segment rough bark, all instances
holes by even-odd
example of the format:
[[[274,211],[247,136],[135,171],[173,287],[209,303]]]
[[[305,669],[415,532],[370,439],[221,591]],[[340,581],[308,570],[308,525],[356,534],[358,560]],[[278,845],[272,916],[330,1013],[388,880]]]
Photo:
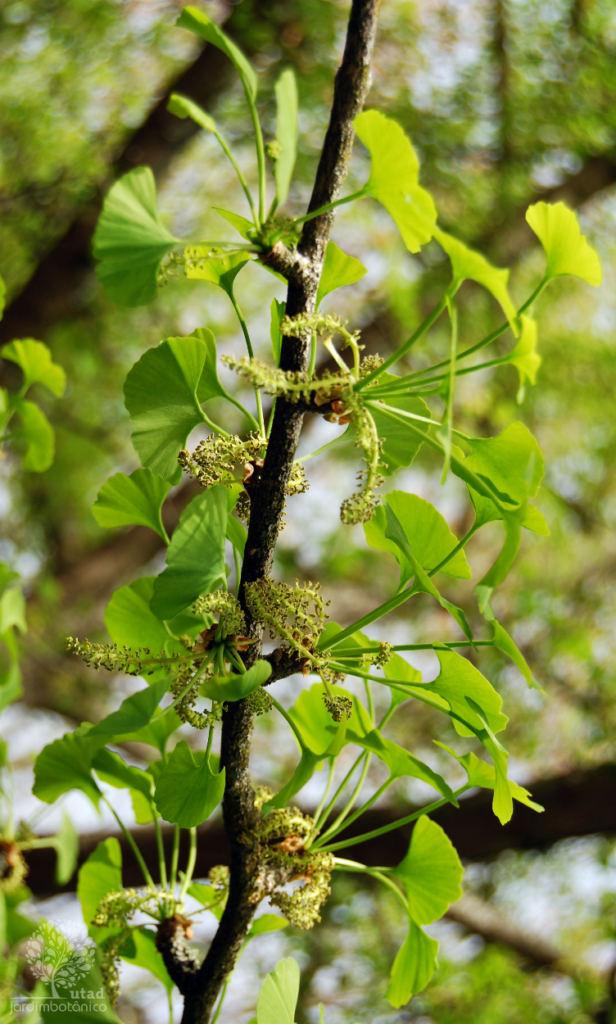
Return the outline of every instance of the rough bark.
[[[244,701],[228,705],[222,723],[221,762],[227,773],[222,812],[230,848],[230,888],[228,901],[218,930],[198,975],[186,993],[183,1024],[207,1024],[225,977],[231,971],[257,905],[254,888],[259,856],[258,817],[249,775],[249,759],[253,715]],[[332,109],[309,209],[314,210],[336,199],[346,175],[353,141],[353,121],[362,108],[369,87],[370,61],[376,30],[379,0],[353,0],[342,62],[336,77]],[[286,490],[296,452],[304,414],[298,406],[279,399],[262,472],[250,489],[251,517],[239,590],[242,601],[245,586],[269,574],[284,509]],[[287,315],[314,311],[316,293],[333,217],[329,212],[307,223],[290,267],[285,254],[280,254],[289,275]],[[306,369],[308,339],[285,338],[282,343],[281,366],[284,370]],[[260,628],[245,607],[248,634],[260,639]],[[259,643],[251,651],[252,660],[259,656]]]

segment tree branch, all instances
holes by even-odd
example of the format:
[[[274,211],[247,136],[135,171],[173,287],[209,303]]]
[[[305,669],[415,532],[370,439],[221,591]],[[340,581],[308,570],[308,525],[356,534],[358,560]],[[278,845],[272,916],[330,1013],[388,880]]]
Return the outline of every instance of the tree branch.
[[[258,830],[260,813],[255,807],[249,772],[249,760],[253,715],[244,700],[229,705],[222,718],[221,765],[227,773],[222,813],[230,846],[230,888],[228,901],[218,930],[199,973],[186,998],[182,1024],[207,1024],[223,981],[231,971],[260,897],[254,891],[259,858]],[[379,0],[353,0],[342,63],[336,76],[332,109],[309,209],[315,209],[337,198],[348,168],[353,138],[353,121],[362,108],[369,87],[371,55],[375,37]],[[262,474],[250,489],[251,517],[242,571],[240,595],[246,617],[248,634],[260,640],[261,628],[248,611],[244,599],[245,585],[269,575],[285,504],[285,497],[302,425],[304,413],[293,404],[279,398]],[[316,294],[333,217],[331,211],[305,224],[293,273],[288,286],[287,315],[314,311]],[[283,339],[280,365],[283,370],[306,369],[308,338],[287,338]],[[260,656],[260,642],[251,648],[251,662]]]

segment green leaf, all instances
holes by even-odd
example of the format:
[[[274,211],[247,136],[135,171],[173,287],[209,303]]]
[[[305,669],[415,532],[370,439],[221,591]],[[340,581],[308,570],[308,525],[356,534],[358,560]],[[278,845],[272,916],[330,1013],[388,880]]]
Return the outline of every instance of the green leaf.
[[[359,260],[344,253],[333,241],[329,241],[327,247],[316,299],[316,308],[318,308],[323,298],[338,288],[356,283],[368,272]]]
[[[480,759],[473,752],[463,755],[458,755],[453,749],[437,741],[433,741],[440,747],[455,757],[468,774],[468,784],[473,787],[479,787],[493,790],[495,786],[495,767]],[[507,780],[511,795],[517,801],[540,813],[545,810],[542,806],[532,801],[530,793],[512,780]]]
[[[182,740],[178,743],[161,773],[157,782],[155,798],[157,807],[162,818],[171,823],[176,823],[186,829],[202,824],[212,813],[222,799],[225,783],[225,768],[218,774],[212,772],[207,755],[198,765],[186,741]]]
[[[408,852],[395,870],[395,874],[403,881],[408,897],[410,915],[416,924],[429,924],[443,916],[451,903],[455,902],[462,897],[461,881],[463,874],[463,868],[456,851],[448,837],[440,826],[425,815],[420,817],[414,827]]]
[[[205,680],[199,688],[199,693],[203,696],[212,700],[233,702],[244,698],[264,684],[271,677],[272,668],[269,662],[264,660],[259,660],[244,673],[215,677]]]
[[[246,938],[251,939],[259,935],[284,929],[289,926],[289,922],[286,918],[273,914],[263,914],[254,921]]]
[[[427,935],[413,920],[409,918],[409,934],[395,958],[390,977],[390,983],[385,996],[395,1009],[404,1006],[412,996],[422,991],[429,982],[437,967],[438,941]]]
[[[123,742],[136,742],[150,745],[160,752],[162,757],[165,753],[168,739],[183,723],[174,711],[163,710],[156,712],[150,722],[145,726],[133,732],[123,734],[122,738]]]
[[[148,799],[153,799],[153,779],[149,773],[136,767],[130,766],[117,754],[104,747],[97,752],[92,759],[92,765],[100,780],[118,789],[133,789],[141,793]]]
[[[106,196],[93,239],[93,253],[98,262],[96,272],[108,298],[119,305],[133,307],[148,303],[156,297],[158,275],[162,259],[178,242],[161,224],[157,207],[154,177],[149,167],[138,167],[125,175],[113,185]]]
[[[65,885],[70,881],[76,868],[79,851],[79,835],[66,811],[64,811],[60,828],[53,838],[53,844],[56,851],[56,861],[55,880],[58,885]]]
[[[243,238],[250,242],[254,241],[258,234],[253,222],[242,216],[232,211],[229,211],[219,207],[212,208],[226,221],[234,227]]]
[[[466,279],[472,279],[487,289],[499,303],[513,331],[517,336],[516,315],[516,310],[509,295],[508,288],[509,270],[494,267],[485,257],[467,247],[463,242],[444,232],[438,228],[434,228],[434,235],[451,260],[454,280],[462,281]]]
[[[217,349],[214,334],[209,328],[198,328],[189,336],[199,340],[204,344],[206,351],[205,360],[197,391],[197,396],[199,403],[204,403],[214,398],[223,398],[227,400],[232,400],[227,392],[218,379],[217,370]],[[174,339],[180,341],[183,339]]]
[[[300,973],[297,962],[291,957],[287,957],[279,962],[273,971],[267,975],[260,989],[257,1006],[257,1024],[294,1024],[296,1007],[299,993]]]
[[[26,612],[26,606],[24,597],[22,591],[17,587],[9,587],[4,591],[0,597],[0,636],[5,633],[12,627],[17,627],[22,634],[26,634],[27,630],[27,625],[25,616]]]
[[[287,68],[282,73],[275,86],[275,90],[277,109],[276,139],[281,150],[274,163],[274,174],[276,185],[276,196],[278,205],[283,205],[287,199],[296,159],[298,127],[298,104],[297,87],[294,73],[291,68]]]
[[[47,470],[53,462],[55,450],[55,438],[53,429],[45,415],[37,405],[29,401],[14,397],[12,401],[21,421],[19,427],[13,431],[14,437],[26,443],[27,447],[23,462],[23,468],[28,471],[41,473]]]
[[[233,301],[233,287],[235,279],[246,263],[250,261],[250,256],[247,252],[234,253],[211,256],[212,247],[196,246],[186,247],[185,253],[188,261],[186,265],[186,274],[187,278],[207,281],[221,288]]]
[[[284,808],[290,799],[294,796],[309,782],[322,759],[321,755],[316,755],[307,749],[302,749],[300,760],[292,776],[273,798],[265,806],[266,813],[271,808]]]
[[[450,613],[468,639],[472,640],[472,634],[463,611],[457,606],[442,596],[430,578],[423,569],[411,548],[403,528],[390,504],[386,504],[385,508],[386,522],[386,537],[398,545],[401,553],[412,568],[415,577],[414,590],[425,592],[436,598],[442,608]]]
[[[118,929],[96,927],[92,922],[100,902],[109,892],[122,890],[122,855],[119,842],[114,836],[100,842],[81,867],[78,876],[77,893],[88,932],[96,941]]]
[[[226,54],[238,71],[242,80],[244,87],[255,100],[257,93],[257,78],[254,70],[244,55],[232,40],[200,9],[191,5],[183,9],[176,25],[191,31]]]
[[[167,110],[174,115],[182,119],[190,118],[192,120],[203,129],[218,136],[218,130],[215,122],[212,117],[208,114],[196,103],[187,97],[177,93],[172,93],[169,98],[167,105]]]
[[[270,334],[272,345],[272,349],[276,366],[279,366],[280,360],[282,340],[282,333],[280,329],[281,322],[285,314],[286,306],[286,302],[280,302],[274,298],[271,304],[271,319]]]
[[[374,729],[364,735],[359,735],[351,729],[347,729],[347,737],[348,741],[355,743],[374,754],[387,765],[393,778],[410,777],[418,779],[431,786],[456,807],[457,803],[450,788],[442,777],[431,769],[428,765],[394,742],[382,736],[378,731]]]
[[[337,686],[331,687],[336,696],[343,696],[353,700],[353,709],[350,720],[344,717],[340,723],[335,724],[324,703],[323,697],[326,692],[322,684],[314,684],[311,688],[303,691],[289,712],[289,716],[294,723],[301,746],[321,759],[325,756],[336,756],[348,740],[346,735],[348,726],[352,727],[357,734],[363,735],[372,729],[372,723],[363,706],[349,691]]]
[[[131,933],[135,950],[134,955],[121,954],[121,960],[147,970],[163,984],[168,993],[173,992],[174,984],[170,979],[161,954],[157,951],[155,933],[145,928],[134,928]]]
[[[79,789],[87,796],[98,810],[101,793],[91,773],[91,760],[96,744],[92,742],[89,735],[75,732],[64,736],[43,748],[36,760],[34,769],[35,781],[31,792],[43,802],[53,803],[62,795],[74,789]]]
[[[120,707],[105,718],[88,732],[88,739],[104,738],[104,742],[111,742],[143,728],[150,723],[156,712],[159,703],[165,693],[168,684],[165,679],[148,686],[127,698],[121,703]]]
[[[385,497],[385,505],[377,508],[375,517],[363,526],[367,543],[374,549],[391,552],[397,560],[401,569],[400,587],[405,586],[414,575],[414,568],[405,557],[398,544],[386,536],[387,523],[386,506],[392,508],[402,528],[415,557],[423,569],[429,573],[455,548],[458,542],[444,518],[432,504],[416,495],[394,490]],[[440,570],[447,575],[464,579],[470,578],[472,574],[464,553],[462,549]]]
[[[2,277],[0,275],[0,319],[2,318],[5,306],[6,296],[6,288],[5,283]]]
[[[204,369],[211,355],[206,344],[200,337],[168,339],[155,348],[149,349],[130,370],[124,386],[125,403],[133,427],[132,442],[143,466],[171,483],[179,483],[182,473],[177,460],[189,434],[195,426],[205,421],[199,402],[198,391]]]
[[[547,257],[546,276],[548,280],[560,275],[573,275],[597,287],[602,282],[602,268],[597,253],[588,243],[585,236],[581,233],[576,215],[563,203],[550,204],[540,202],[529,207],[526,213],[526,220],[541,242]]]
[[[514,420],[496,437],[484,439],[467,439],[472,452],[462,462],[463,467],[469,469],[481,480],[491,486],[502,503],[514,508],[523,505],[528,497],[535,497],[544,474],[544,460],[536,440],[525,425]],[[501,519],[501,514],[497,511],[497,517]],[[456,468],[452,466],[454,473]]]
[[[187,652],[177,637],[186,631],[194,638],[203,627],[203,618],[190,615],[195,624],[190,625],[182,619],[174,629],[175,619],[165,623],[155,616],[150,606],[154,591],[154,582],[157,577],[143,577],[128,586],[120,588],[115,592],[108,605],[105,614],[105,624],[113,641],[121,646],[149,648],[154,656],[163,651],[167,654]]]
[[[247,537],[247,530],[239,520],[230,514],[228,514],[226,532],[226,536],[243,558],[244,554]]]
[[[226,578],[224,557],[227,520],[227,495],[224,487],[216,486],[195,497],[185,509],[174,532],[167,554],[167,569],[154,581],[154,593],[151,603],[152,612],[161,619],[171,619],[195,601],[198,596],[210,592],[222,580]]]
[[[390,397],[385,404],[381,402],[377,405],[372,405],[370,411],[375,423],[379,437],[383,442],[383,461],[387,465],[379,470],[386,476],[392,476],[399,468],[410,466],[417,454],[423,442],[410,430],[402,418],[395,416],[395,411],[399,410],[430,419],[432,414],[423,399],[413,396],[404,396],[398,397]],[[412,425],[418,430],[427,433],[429,429],[429,424],[417,419]],[[397,376],[384,372],[379,379],[380,382],[387,383],[398,380]]]
[[[517,368],[520,380],[518,395],[518,403],[523,400],[526,379],[535,386],[537,373],[542,361],[541,356],[536,352],[537,342],[537,326],[536,321],[522,314],[521,319],[521,332],[519,341],[508,357],[508,361]]]
[[[187,890],[188,894],[198,901],[204,907],[211,911],[219,921],[223,912],[224,893],[210,885],[205,885],[197,883],[192,883]]]
[[[24,376],[23,387],[24,391],[36,382],[45,385],[56,397],[61,397],[64,393],[66,382],[66,375],[64,369],[59,365],[53,362],[49,348],[41,342],[31,339],[15,340],[2,347],[2,357],[18,364],[22,369]]]
[[[376,110],[361,112],[354,122],[356,133],[369,151],[372,159],[370,177],[361,193],[372,195],[385,207],[396,224],[408,249],[416,253],[433,236],[436,219],[436,210],[431,195],[419,185],[419,162],[411,143],[401,127],[395,122]]]
[[[443,697],[448,703],[451,709],[476,728],[481,729],[484,723],[468,704],[467,698],[471,698],[482,710],[486,717],[492,732],[498,732],[505,728],[508,718],[501,713],[502,699],[490,683],[467,659],[444,647],[436,647],[435,651],[441,667],[440,675],[432,682],[422,686],[422,690],[434,692]],[[461,735],[472,735],[460,723],[454,720],[454,726]]]
[[[161,514],[162,505],[171,487],[170,483],[158,476],[154,476],[149,469],[138,469],[128,476],[120,472],[111,477],[101,489],[92,508],[93,515],[99,525],[108,528],[134,524],[148,526],[160,535],[164,542],[168,541]]]

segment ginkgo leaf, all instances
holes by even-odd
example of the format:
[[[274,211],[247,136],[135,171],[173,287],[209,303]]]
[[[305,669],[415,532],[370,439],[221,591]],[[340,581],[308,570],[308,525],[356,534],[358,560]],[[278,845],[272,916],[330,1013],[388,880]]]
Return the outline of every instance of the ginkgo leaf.
[[[541,357],[537,352],[537,322],[522,314],[521,321],[522,326],[519,341],[508,357],[508,361],[517,367],[520,379],[520,388],[518,394],[518,401],[523,400],[525,383],[527,379],[533,386],[536,382],[536,376],[542,361]]]
[[[2,277],[0,275],[0,319],[2,318],[5,306],[6,298],[6,288],[5,283]]]
[[[448,837],[440,826],[424,814],[415,824],[407,854],[395,870],[395,874],[403,881],[407,894],[410,915],[417,924],[429,924],[443,916],[451,904],[462,897],[461,883],[463,868],[456,851]]]
[[[134,789],[141,793],[149,799],[153,797],[153,778],[147,771],[127,764],[118,754],[104,747],[97,751],[92,759],[92,765],[100,780],[120,789]]]
[[[235,278],[250,259],[248,253],[243,252],[211,256],[212,249],[201,246],[188,246],[185,251],[187,261],[185,269],[188,279],[198,279],[207,281],[221,288],[232,298]]]
[[[62,816],[62,822],[59,830],[53,838],[52,842],[56,852],[56,863],[55,880],[58,885],[65,886],[71,879],[76,868],[79,852],[79,834],[65,810]]]
[[[494,267],[484,256],[466,246],[462,241],[435,227],[434,235],[451,260],[454,280],[462,281],[468,279],[474,280],[490,291],[501,306],[515,334],[517,334],[516,317],[516,310],[509,295],[508,288],[509,270]]]
[[[158,706],[166,691],[167,683],[163,679],[133,694],[122,702],[117,710],[108,715],[99,723],[89,730],[86,738],[90,741],[102,740],[100,745],[113,742],[128,734],[139,730],[147,726],[157,713]]]
[[[286,302],[281,302],[273,298],[270,309],[271,315],[270,335],[274,359],[277,367],[279,365],[281,352],[282,336],[280,325],[285,314],[286,306]]]
[[[323,698],[326,692],[322,684],[315,684],[310,688],[302,692],[288,713],[294,724],[303,747],[319,757],[338,754],[347,741],[347,727],[351,727],[357,735],[364,735],[373,728],[373,723],[361,703],[349,691],[337,686],[330,687],[336,696],[343,696],[353,701],[353,709],[348,720],[345,715],[339,723],[334,722],[325,705]]]
[[[271,675],[272,667],[268,661],[261,659],[243,673],[236,673],[226,676],[215,676],[204,681],[199,689],[199,693],[207,698],[221,702],[233,702],[244,698],[266,683]]]
[[[33,384],[40,383],[44,385],[57,397],[61,397],[64,393],[66,382],[66,373],[61,366],[53,362],[49,348],[41,342],[31,339],[23,339],[10,342],[2,348],[2,357],[16,363],[21,367],[24,376],[23,385],[23,392]]]
[[[298,101],[296,80],[292,68],[287,68],[282,73],[275,86],[275,92],[277,108],[276,138],[279,148],[279,152],[274,163],[274,175],[276,183],[276,196],[278,205],[283,205],[287,199],[296,159],[298,124]]]
[[[353,742],[374,754],[386,764],[393,778],[410,777],[418,779],[433,787],[450,802],[457,806],[457,803],[450,788],[443,778],[426,764],[394,741],[382,736],[379,731],[374,729],[362,735],[357,733],[351,727],[347,729],[347,738],[349,742]]]
[[[544,460],[537,442],[526,426],[514,420],[496,437],[484,439],[467,438],[471,451],[461,462],[462,468],[468,468],[482,481],[491,486],[502,503],[514,508],[523,505],[527,497],[535,497],[544,474]],[[459,467],[452,461],[453,472],[460,476]]]
[[[111,477],[102,487],[92,508],[93,515],[100,526],[110,528],[127,525],[143,525],[149,527],[159,534],[164,541],[168,541],[161,514],[162,505],[171,487],[170,483],[158,476],[154,476],[149,469],[138,469],[129,476],[119,473]]]
[[[436,219],[436,210],[431,196],[419,183],[419,162],[412,145],[400,125],[376,110],[361,112],[354,122],[356,133],[369,151],[372,159],[370,178],[362,190],[362,194],[374,196],[387,210],[397,226],[408,249],[415,253],[432,238]]]
[[[424,989],[437,968],[438,941],[427,935],[413,920],[409,918],[409,934],[396,956],[390,975],[390,983],[385,996],[394,1008],[404,1007],[411,997]]]
[[[294,1024],[296,1007],[299,993],[300,973],[298,964],[291,956],[279,961],[273,971],[267,975],[260,989],[257,1005],[257,1024]]]
[[[316,299],[316,308],[318,308],[323,298],[333,291],[341,287],[355,283],[368,272],[359,260],[344,253],[334,242],[330,240],[327,247]]]
[[[191,31],[226,54],[240,74],[244,87],[254,100],[257,94],[257,81],[255,71],[239,48],[203,11],[196,7],[189,5],[183,9],[175,25]]]
[[[412,568],[414,579],[413,590],[425,592],[436,598],[440,605],[451,614],[469,640],[472,640],[472,634],[463,610],[441,595],[432,580],[422,567],[411,548],[409,541],[401,524],[394,510],[390,504],[385,504],[386,526],[385,536],[392,541],[399,547],[401,554]]]
[[[402,467],[408,467],[413,461],[422,445],[422,441],[402,417],[396,417],[396,411],[400,410],[422,418],[412,421],[412,426],[426,434],[429,429],[429,423],[423,421],[431,418],[430,409],[422,399],[413,395],[403,395],[395,397],[389,397],[386,402],[379,402],[371,405],[370,411],[375,423],[380,440],[383,442],[382,453],[383,465],[379,468],[383,475],[389,477]],[[384,372],[379,379],[383,386],[399,380],[397,376]]]
[[[155,577],[142,577],[128,586],[122,587],[115,591],[105,611],[105,625],[113,641],[120,646],[147,647],[155,655],[162,651],[168,654],[175,653],[184,653],[185,649],[177,637],[186,633],[194,639],[203,628],[203,617],[190,614],[183,614],[166,622],[162,621],[155,616],[150,606],[153,595]]]
[[[202,109],[199,105],[189,98],[177,93],[172,93],[169,98],[167,105],[167,111],[182,119],[189,118],[206,131],[218,135],[218,130],[216,124],[213,118]]]
[[[193,603],[197,597],[208,592],[226,578],[224,556],[227,519],[227,495],[224,486],[216,486],[195,497],[184,510],[172,538],[167,554],[167,568],[155,581],[151,609],[160,619],[169,620]]]
[[[204,369],[211,355],[205,342],[197,337],[167,339],[158,346],[147,350],[129,372],[124,387],[125,404],[130,417],[133,430],[132,442],[143,466],[171,483],[178,483],[181,478],[181,468],[176,460],[191,430],[205,419],[200,407],[198,391]]]
[[[156,946],[156,937],[153,932],[144,928],[132,928],[131,937],[135,950],[129,954],[125,952],[120,953],[121,959],[128,963],[146,970],[153,974],[165,987],[169,994],[174,990],[174,984],[169,976],[162,957]]]
[[[182,740],[177,745],[169,758],[158,779],[155,795],[156,805],[163,819],[184,828],[191,828],[201,824],[208,818],[221,801],[224,792],[225,780],[225,768],[219,773],[212,772],[207,754],[198,764],[186,741]]]
[[[219,207],[212,208],[226,221],[234,227],[242,237],[249,241],[254,241],[258,234],[254,224],[246,218],[234,212],[223,209]]]
[[[96,749],[88,733],[76,730],[45,746],[36,759],[34,770],[35,779],[32,791],[37,798],[47,803],[53,803],[62,795],[75,789],[82,791],[98,809],[101,793],[92,775],[91,768],[91,759]]]
[[[23,461],[23,468],[29,471],[41,473],[45,471],[52,465],[55,451],[55,434],[46,416],[36,404],[20,398],[13,398],[13,404],[19,416],[20,422],[18,426],[13,429],[13,437],[26,443],[26,451]]]
[[[444,647],[434,647],[441,669],[439,676],[432,682],[424,685],[423,689],[435,692],[446,699],[452,710],[476,728],[481,729],[484,723],[474,710],[469,706],[468,697],[483,711],[491,730],[495,733],[505,728],[508,719],[501,711],[502,699],[492,685],[467,659]],[[470,731],[454,719],[454,726],[461,735],[471,735]]]
[[[177,240],[165,229],[160,220],[156,202],[156,189],[152,171],[147,167],[138,167],[122,177],[111,188],[105,199],[93,240],[93,253],[98,262],[96,271],[108,297],[119,305],[134,307],[148,303],[156,297],[158,274],[163,257],[177,244]]]
[[[413,553],[424,570],[428,573],[443,561],[456,546],[458,542],[444,518],[432,504],[416,495],[394,490],[385,497],[385,505],[392,508],[403,529]],[[399,563],[401,570],[400,587],[405,586],[414,575],[414,570],[397,544],[386,536],[387,520],[385,507],[379,505],[373,519],[363,525],[367,542],[372,548],[391,552]],[[450,576],[467,579],[472,575],[463,550],[459,550],[441,571]]]
[[[471,752],[464,755],[458,755],[456,751],[442,743],[434,741],[437,745],[455,757],[467,773],[469,786],[485,788],[493,790],[495,786],[495,768]],[[529,792],[509,778],[508,783],[512,798],[539,813],[543,812],[544,808],[532,800]]]
[[[109,892],[116,892],[122,889],[122,854],[120,845],[116,837],[109,837],[97,845],[80,869],[78,874],[77,895],[80,902],[84,921],[88,929],[88,933],[98,939],[113,932],[113,928],[103,929],[92,924],[100,902]]]
[[[540,202],[529,207],[526,213],[526,220],[541,242],[547,257],[546,276],[548,280],[560,275],[573,275],[597,287],[602,282],[602,271],[599,257],[580,230],[576,214],[561,202],[554,204]]]

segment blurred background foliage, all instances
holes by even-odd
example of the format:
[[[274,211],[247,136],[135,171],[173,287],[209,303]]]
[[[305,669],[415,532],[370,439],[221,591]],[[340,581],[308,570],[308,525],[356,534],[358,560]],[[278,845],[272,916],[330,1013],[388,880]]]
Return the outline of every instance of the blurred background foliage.
[[[604,261],[604,283],[598,291],[566,277],[537,303],[542,368],[519,406],[515,369],[502,366],[463,380],[457,391],[457,424],[471,435],[492,436],[517,417],[536,433],[548,466],[537,503],[550,523],[550,538],[526,534],[520,560],[494,602],[497,615],[516,640],[546,692],[528,691],[518,672],[495,652],[480,663],[506,700],[513,776],[522,783],[616,760],[616,553],[615,420],[616,366],[616,2],[607,0],[384,0],[369,103],[396,117],[413,138],[444,226],[512,270],[512,292],[521,303],[540,278],[544,260],[524,222],[525,207],[538,198],[563,199],[578,209],[582,225]],[[163,556],[140,529],[113,537],[96,525],[89,509],[109,473],[137,468],[121,392],[126,372],[142,352],[162,339],[210,326],[223,351],[240,352],[241,342],[228,299],[211,285],[172,278],[151,306],[129,311],[109,305],[84,254],[79,279],[55,280],[56,296],[27,292],[31,308],[46,299],[39,334],[68,373],[69,389],[62,402],[39,396],[57,431],[56,464],[41,476],[18,473],[10,452],[0,461],[0,557],[19,570],[30,591],[23,722],[45,709],[72,722],[99,717],[126,680],[103,679],[63,657],[66,634],[104,639],[103,611],[112,589],[152,570]],[[92,224],[103,194],[119,170],[140,163],[146,154],[134,134],[198,55],[193,37],[174,27],[180,0],[15,0],[0,3],[0,270],[14,299],[43,260],[53,261],[73,223]],[[443,966],[428,991],[400,1013],[384,1010],[385,967],[399,942],[399,922],[387,899],[344,880],[337,887],[322,928],[282,939],[304,966],[302,1023],[317,1021],[316,1001],[325,1002],[327,1024],[375,1021],[461,1023],[607,1021],[603,984],[566,972],[524,972],[518,953],[471,938],[452,922],[436,926],[443,941]],[[469,869],[466,884],[530,930],[550,936],[574,961],[605,972],[616,962],[614,857],[607,840],[568,841],[545,853],[513,854]],[[261,111],[267,133],[274,128],[273,84],[283,67],[295,68],[300,92],[300,152],[288,210],[300,214],[305,207],[321,145],[348,13],[343,0],[243,0],[203,5],[251,55],[261,74]],[[306,465],[312,490],[290,503],[275,570],[285,578],[320,579],[334,619],[345,622],[390,596],[397,582],[394,560],[384,579],[360,529],[341,527],[339,501],[353,489],[354,453],[344,446]],[[339,211],[332,237],[369,269],[363,281],[326,302],[362,330],[367,350],[385,355],[430,311],[449,270],[435,242],[417,256],[408,255],[385,211],[368,199]],[[243,208],[211,136],[184,137],[167,124],[159,140],[158,186],[162,218],[175,235],[196,240],[229,231],[211,207]],[[425,454],[387,485],[416,491],[437,505],[459,536],[471,525],[462,486],[455,478],[439,488],[439,469]],[[255,177],[251,144],[237,82],[212,71],[210,112],[224,125],[247,175]],[[237,278],[237,295],[264,356],[269,348],[269,304],[284,288],[252,265]],[[444,638],[455,627],[421,597],[373,633],[402,643]],[[438,768],[446,763],[431,740],[450,740],[448,726],[423,706],[399,713],[400,738]],[[488,294],[467,282],[461,293],[461,338],[471,345],[500,321]],[[288,738],[280,738],[273,758],[272,724],[265,718],[258,726],[254,762],[259,781],[280,780],[296,756]],[[414,370],[446,355],[448,341],[443,323],[407,363]],[[447,581],[444,589],[480,632],[470,583]],[[306,423],[303,451],[315,449],[338,429],[323,421]],[[489,562],[486,541],[477,537],[467,549],[476,579]],[[364,183],[368,157],[357,143],[348,188]],[[156,1019],[136,996],[124,1002],[125,1021]],[[400,784],[393,797],[401,805],[424,798],[421,787]],[[437,670],[428,655],[413,662],[429,676]],[[169,512],[172,523],[182,502],[181,487]],[[489,351],[498,356],[511,344],[501,340]]]

